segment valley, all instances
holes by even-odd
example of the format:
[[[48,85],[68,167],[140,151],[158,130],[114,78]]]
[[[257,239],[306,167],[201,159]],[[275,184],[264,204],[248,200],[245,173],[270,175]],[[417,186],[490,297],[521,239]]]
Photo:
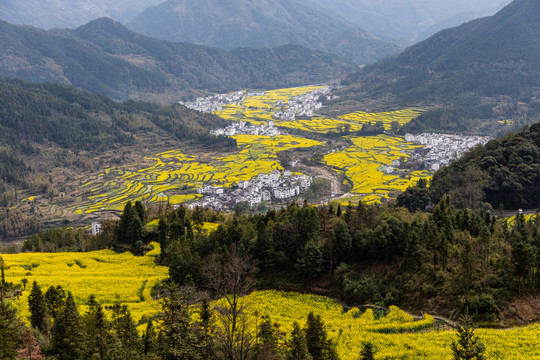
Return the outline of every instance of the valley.
[[[200,147],[175,148],[171,141],[164,137],[142,152],[138,144],[131,150],[123,149],[122,166],[110,166],[113,154],[106,154],[93,161],[106,166],[102,170],[79,173],[64,172],[63,176],[52,174],[59,197],[54,198],[30,192],[20,195],[22,201],[10,208],[14,211],[32,208],[49,222],[57,216],[79,226],[88,226],[90,222],[114,219],[128,201],[140,201],[147,205],[156,204],[203,206],[221,210],[234,210],[238,203],[246,203],[253,211],[261,205],[278,208],[292,200],[306,200],[315,203],[337,200],[342,203],[349,201],[377,204],[387,202],[422,179],[429,180],[432,174],[431,161],[416,154],[413,162],[411,156],[427,145],[430,149],[432,145],[408,142],[402,135],[396,135],[399,129],[424,111],[421,107],[376,113],[356,112],[332,118],[319,116],[315,111],[323,106],[319,101],[332,97],[330,86],[308,86],[255,92],[242,91],[200,99],[185,105],[216,115],[233,124],[228,127],[209,131],[216,136],[228,136],[236,141],[237,148],[220,153]],[[257,177],[270,176],[272,172],[276,178],[251,187]],[[283,176],[294,179],[287,184],[276,181]],[[301,185],[304,177],[309,180],[309,185]],[[462,152],[476,143],[459,148]],[[308,189],[315,182],[317,187],[315,191]]]

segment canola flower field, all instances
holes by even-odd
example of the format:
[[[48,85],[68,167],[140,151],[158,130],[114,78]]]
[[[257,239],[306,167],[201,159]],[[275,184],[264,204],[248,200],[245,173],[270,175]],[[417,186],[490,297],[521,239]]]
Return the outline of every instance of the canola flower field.
[[[450,348],[451,342],[457,339],[454,331],[436,329],[434,318],[425,313],[423,320],[414,321],[412,317],[393,305],[386,316],[378,318],[370,308],[363,313],[356,307],[346,312],[341,305],[326,297],[307,294],[291,293],[279,291],[259,291],[244,298],[251,311],[257,310],[258,316],[270,314],[272,321],[281,324],[280,330],[290,333],[294,320],[303,327],[310,312],[320,316],[327,327],[329,337],[337,342],[338,353],[343,360],[356,360],[365,341],[371,341],[375,346],[377,359],[395,359],[410,360],[417,359],[440,360],[453,360]],[[486,355],[488,359],[520,360],[525,359],[540,359],[540,325],[536,324],[526,327],[503,330],[479,329],[475,331],[487,348]]]
[[[236,135],[238,152],[224,156],[191,156],[179,149],[164,152],[146,158],[145,165],[122,166],[110,168],[91,178],[81,186],[80,202],[67,211],[80,215],[104,211],[121,211],[127,201],[166,202],[173,204],[187,203],[199,200],[202,196],[196,193],[196,188],[205,185],[229,187],[260,174],[282,169],[277,159],[278,152],[296,148],[308,148],[326,145],[321,142],[297,136],[285,135],[273,137],[250,135]],[[381,135],[374,137],[351,137],[354,146],[325,156],[326,165],[345,175],[352,187],[351,194],[368,203],[378,202],[383,198],[414,185],[419,178],[429,178],[428,172],[416,172],[403,179],[396,175],[386,175],[381,166],[391,164],[392,160],[408,157],[406,152],[419,147],[404,141],[401,137]],[[382,121],[388,130],[394,120],[403,125],[422,113],[422,109],[413,108],[381,113],[369,113],[357,112],[341,116],[335,120],[316,116],[309,119],[298,119],[294,121],[280,121],[272,118],[272,113],[279,109],[278,101],[285,105],[293,98],[321,88],[323,86],[309,86],[268,91],[263,95],[250,96],[244,99],[240,105],[227,105],[215,114],[233,121],[247,121],[253,124],[265,124],[272,120],[279,126],[320,133],[343,130],[358,131],[364,123]]]
[[[159,281],[168,278],[168,267],[155,265],[156,258],[160,253],[159,243],[152,243],[155,249],[140,258],[128,252],[120,254],[107,250],[84,253],[32,253],[6,254],[2,255],[7,267],[5,274],[7,282],[20,283],[23,278],[29,280],[25,290],[19,300],[14,301],[15,306],[23,317],[29,318],[28,298],[32,284],[35,280],[44,292],[51,286],[61,285],[64,290],[68,290],[72,292],[81,313],[87,310],[84,306],[92,294],[96,296],[96,300],[105,307],[111,306],[118,301],[128,306],[136,323],[144,316],[151,316],[157,313],[160,309],[159,301],[153,300],[150,293],[153,286]]]
[[[83,189],[91,204],[82,204],[73,209],[76,214],[86,214],[106,210],[122,210],[127,201],[145,200],[151,202],[168,202],[172,204],[178,204],[198,199],[202,196],[196,193],[196,188],[206,184],[212,184],[216,186],[229,187],[241,181],[250,179],[261,173],[269,173],[274,170],[283,170],[275,155],[280,151],[296,148],[307,148],[324,145],[320,142],[304,138],[284,135],[273,137],[253,135],[238,135],[233,137],[237,140],[240,152],[222,157],[213,157],[209,159],[185,155],[181,150],[174,150],[158,154],[147,159],[153,164],[143,168],[139,166],[110,168],[84,184]]]
[[[421,320],[416,320],[393,305],[385,316],[379,316],[370,309],[363,312],[356,308],[345,311],[342,306],[330,298],[314,295],[268,290],[254,292],[242,299],[248,304],[247,311],[254,316],[270,315],[273,321],[279,323],[281,331],[290,333],[294,320],[304,327],[309,312],[320,315],[327,327],[329,337],[336,342],[339,355],[344,360],[356,360],[365,340],[372,342],[377,350],[376,359],[426,359],[451,360],[450,343],[457,338],[452,330],[441,330],[436,327],[434,318],[427,314]],[[6,280],[16,283],[25,278],[30,281],[21,299],[12,301],[20,315],[28,319],[28,297],[31,284],[35,279],[45,292],[48,286],[59,285],[73,293],[82,313],[86,311],[85,304],[91,294],[106,308],[117,302],[127,304],[135,321],[140,322],[139,331],[143,331],[145,326],[143,318],[155,315],[160,311],[160,301],[151,299],[150,290],[157,281],[167,278],[168,271],[166,267],[155,265],[155,258],[160,254],[159,244],[153,243],[155,249],[140,258],[128,253],[118,254],[107,250],[84,253],[30,253],[2,255],[6,263]],[[487,347],[487,358],[512,360],[540,359],[540,324],[505,330],[477,329],[476,333]],[[212,303],[218,305],[225,300]]]
[[[392,161],[409,157],[408,152],[420,146],[405,142],[402,138],[388,135],[377,135],[379,136],[351,137],[352,146],[341,151],[332,153],[325,156],[324,160],[327,165],[344,173],[353,185],[351,193],[364,195],[362,200],[367,203],[379,201],[384,197],[388,197],[392,192],[403,191],[412,186],[421,178],[429,178],[430,174],[426,171],[416,171],[406,178],[402,178],[398,175],[384,173],[384,167],[392,165]]]

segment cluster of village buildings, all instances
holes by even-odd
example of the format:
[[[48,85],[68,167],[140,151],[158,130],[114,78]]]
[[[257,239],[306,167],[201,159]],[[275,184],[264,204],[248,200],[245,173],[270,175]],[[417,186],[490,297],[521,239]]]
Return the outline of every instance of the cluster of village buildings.
[[[277,136],[282,134],[279,130],[274,124],[274,122],[270,121],[265,125],[250,125],[245,122],[240,122],[234,123],[227,127],[226,128],[211,130],[209,134],[216,135],[221,135],[230,136],[243,134],[252,135]]]
[[[180,101],[179,103],[191,109],[196,110],[201,112],[210,113],[221,110],[223,105],[234,104],[240,105],[242,101],[244,101],[247,95],[249,95],[242,91],[239,91],[231,93],[223,94],[219,94],[207,97],[201,97],[192,102],[184,102]],[[249,94],[251,96],[254,94]]]
[[[425,146],[418,151],[414,152],[410,160],[419,162],[424,164],[425,168],[432,171],[437,171],[443,166],[448,165],[452,160],[457,159],[468,150],[478,145],[484,145],[493,138],[482,136],[473,136],[451,135],[432,133],[423,133],[418,135],[406,134],[405,141]],[[399,159],[398,164],[399,167]]]
[[[285,170],[282,175],[281,171],[275,170],[268,174],[259,174],[255,177],[249,180],[239,182],[237,188],[226,188],[215,186],[204,186],[197,188],[197,192],[205,196],[203,200],[189,204],[190,209],[198,206],[217,210],[230,209],[234,209],[238,203],[245,202],[254,207],[264,201],[269,203],[272,201],[283,201],[294,198],[311,186],[312,180],[312,176],[302,175],[293,175],[291,171]]]
[[[320,97],[328,95],[331,91],[331,87],[324,87],[300,96],[295,97],[289,100],[286,104],[279,100],[276,105],[276,106],[281,108],[274,112],[272,116],[276,119],[287,121],[294,121],[297,116],[304,116],[309,117],[313,116],[315,111],[319,110],[322,106],[322,103],[318,101]]]

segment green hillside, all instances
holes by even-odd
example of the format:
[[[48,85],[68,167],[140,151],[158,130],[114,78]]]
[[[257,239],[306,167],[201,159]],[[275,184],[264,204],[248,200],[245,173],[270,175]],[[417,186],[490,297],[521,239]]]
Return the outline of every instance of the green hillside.
[[[107,95],[115,99],[133,98],[172,102],[183,96],[194,96],[198,93],[210,91],[221,92],[243,88],[270,88],[291,86],[322,82],[342,76],[351,70],[351,66],[334,56],[293,45],[269,49],[260,48],[233,52],[185,43],[173,43],[154,39],[134,33],[118,23],[104,17],[74,30],[55,30],[45,31],[30,27],[13,25],[0,21],[0,76],[17,77],[33,82],[56,82]],[[250,64],[257,63],[256,67]]]
[[[148,103],[130,101],[123,103],[115,102],[103,96],[93,94],[70,87],[54,84],[35,85],[18,80],[0,79],[0,172],[0,239],[30,233],[38,229],[42,220],[56,214],[37,213],[33,210],[21,212],[9,208],[21,202],[17,190],[24,190],[56,199],[68,190],[59,186],[58,182],[74,177],[86,170],[97,169],[108,164],[120,164],[149,149],[164,144],[176,144],[187,141],[196,146],[210,146],[217,149],[230,147],[236,148],[236,143],[226,138],[218,138],[208,135],[210,129],[225,126],[228,122],[216,116],[198,113],[179,105],[162,106]]]

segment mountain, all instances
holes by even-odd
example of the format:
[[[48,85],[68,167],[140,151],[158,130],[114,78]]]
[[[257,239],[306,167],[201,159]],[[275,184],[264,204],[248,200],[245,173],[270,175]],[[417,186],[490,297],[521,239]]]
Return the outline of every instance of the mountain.
[[[127,24],[130,29],[159,39],[174,41],[184,41],[227,49],[239,47],[267,47],[295,43],[315,49],[334,53],[355,64],[365,64],[397,52],[402,48],[389,40],[382,40],[362,30],[346,30],[353,25],[341,17],[329,15],[293,1],[287,0],[229,0],[225,1],[201,0],[194,2],[187,0],[168,0],[156,6],[148,8]],[[336,35],[341,41],[339,46],[334,45]],[[344,36],[342,31],[347,31],[350,35]]]
[[[46,31],[26,26],[19,26],[0,21],[0,76],[17,77],[33,82],[57,82],[78,87],[92,92],[105,94],[116,99],[139,98],[173,101],[184,95],[207,91],[220,92],[245,88],[275,88],[325,82],[342,76],[353,68],[333,55],[315,51],[296,45],[290,45],[273,48],[240,49],[229,51],[186,43],[175,43],[157,40],[132,32],[119,23],[106,18],[101,18],[74,30],[60,29]]]
[[[126,22],[132,19],[147,7],[156,5],[162,2],[162,0],[95,0],[91,1],[77,0],[27,0],[23,1],[9,0],[4,0],[0,2],[0,19],[11,23],[23,25],[31,25],[42,29],[61,28],[75,28],[101,17],[109,17],[122,22]]]
[[[303,5],[334,16],[342,18],[356,26],[360,26],[379,37],[394,39],[400,39],[405,43],[410,44],[426,38],[447,27],[456,26],[473,19],[493,14],[511,1],[509,0],[494,1],[490,0],[478,0],[472,1],[462,0],[321,0],[297,0]]]
[[[540,2],[532,0],[516,0],[493,16],[472,21],[456,28],[445,30],[391,58],[383,60],[354,73],[342,82],[346,86],[338,103],[343,104],[357,101],[365,104],[373,100],[384,98],[382,102],[388,104],[448,105],[446,109],[437,109],[420,117],[405,129],[411,131],[441,130],[450,131],[474,130],[484,132],[493,132],[495,127],[500,127],[492,120],[505,120],[510,119],[530,122],[529,117],[538,118],[537,89],[540,85],[540,25],[537,20],[540,16]]]
[[[505,209],[537,209],[540,203],[540,123],[536,123],[516,133],[492,141],[485,146],[475,148],[462,157],[436,173],[432,181],[430,190],[437,201],[445,194],[451,194],[454,201],[466,198],[464,202],[457,204],[462,206],[475,199],[486,201],[496,210],[502,204]]]

